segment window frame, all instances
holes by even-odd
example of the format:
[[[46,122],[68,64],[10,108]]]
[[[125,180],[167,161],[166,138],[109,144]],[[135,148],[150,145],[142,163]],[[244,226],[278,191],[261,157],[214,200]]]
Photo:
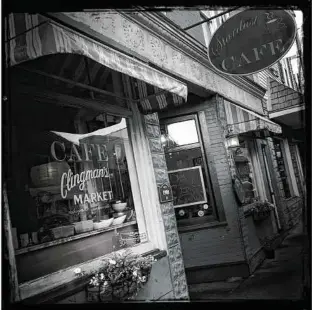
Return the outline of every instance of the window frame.
[[[164,228],[161,219],[155,221],[161,214],[160,206],[155,178],[152,177],[154,172],[148,142],[144,132],[142,116],[137,106],[130,102],[130,110],[120,107],[119,113],[113,113],[111,109],[100,102],[87,99],[85,106],[82,100],[75,106],[80,107],[90,108],[88,103],[92,103],[91,109],[99,112],[111,114],[124,117],[126,120],[131,153],[129,165],[134,173],[133,177],[135,180],[135,184],[131,183],[133,199],[136,194],[135,208],[137,216],[137,223],[140,232],[147,232],[148,239],[134,246],[130,247],[134,254],[143,254],[157,250],[166,250],[167,246]],[[17,300],[23,300],[54,289],[60,286],[68,284],[77,279],[75,269],[80,268],[85,275],[92,274],[95,268],[100,266],[104,258],[108,257],[115,252],[123,252],[127,249],[121,249],[101,256],[57,271],[23,283],[18,283],[18,293]],[[66,96],[64,101],[60,100],[52,101],[46,100],[47,103],[57,104],[61,106],[66,106]],[[15,258],[15,252],[12,239],[7,240],[8,246],[13,250]],[[149,201],[148,208],[145,207],[144,201]],[[14,268],[16,271],[16,263],[14,259]],[[12,232],[12,225],[8,229]],[[10,205],[10,201],[8,201],[8,209]],[[44,97],[40,99],[44,102]],[[60,99],[63,96],[59,94]],[[9,139],[13,138],[9,135]],[[141,153],[139,157],[137,153]],[[145,199],[149,196],[149,200]]]
[[[205,217],[205,223],[201,224],[196,224],[199,220],[194,219],[194,224],[187,225],[179,227],[178,226],[178,230],[191,230],[193,227],[196,228],[196,226],[203,226],[208,223],[215,221],[219,221],[218,210],[216,204],[215,197],[213,193],[212,182],[208,167],[208,163],[207,156],[205,150],[199,118],[196,112],[192,112],[188,114],[181,116],[177,116],[161,119],[161,125],[168,125],[174,123],[186,121],[190,120],[194,120],[198,137],[199,142],[183,146],[175,147],[167,151],[164,150],[164,153],[170,152],[174,152],[182,150],[188,150],[200,147],[201,153],[202,153],[204,172],[207,181],[206,185],[208,189],[206,192],[207,200],[210,199],[212,207],[212,214]],[[190,207],[194,206],[198,205],[190,205]]]

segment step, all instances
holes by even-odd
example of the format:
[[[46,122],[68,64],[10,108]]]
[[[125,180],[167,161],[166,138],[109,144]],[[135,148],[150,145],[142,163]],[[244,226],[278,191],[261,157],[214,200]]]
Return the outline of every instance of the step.
[[[213,282],[196,284],[192,284],[188,286],[190,294],[191,293],[212,293],[225,292],[229,292],[237,288],[241,282],[242,281],[228,282],[224,281],[220,281],[218,282]]]

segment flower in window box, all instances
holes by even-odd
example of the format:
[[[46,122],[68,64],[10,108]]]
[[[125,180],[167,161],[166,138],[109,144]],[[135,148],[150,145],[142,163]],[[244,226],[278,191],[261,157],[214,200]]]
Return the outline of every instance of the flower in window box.
[[[139,255],[132,254],[130,250],[128,250],[122,253],[114,253],[109,259],[105,259],[104,262],[103,267],[100,268],[99,273],[97,273],[90,279],[89,287],[99,287],[100,300],[104,301],[110,298],[121,300],[134,298],[134,297],[148,280],[152,266],[155,260],[152,256],[143,257]]]

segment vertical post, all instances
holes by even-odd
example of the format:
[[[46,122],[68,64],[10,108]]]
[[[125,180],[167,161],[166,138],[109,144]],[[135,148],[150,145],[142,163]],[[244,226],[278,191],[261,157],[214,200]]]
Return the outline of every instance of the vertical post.
[[[11,303],[16,302],[20,300],[20,296],[18,280],[16,265],[12,234],[11,228],[11,224],[7,194],[6,183],[3,186],[3,204],[4,208],[3,217],[3,228],[6,242],[5,246],[7,249],[7,255],[9,271],[9,286],[10,284],[9,291],[10,296],[9,299]]]

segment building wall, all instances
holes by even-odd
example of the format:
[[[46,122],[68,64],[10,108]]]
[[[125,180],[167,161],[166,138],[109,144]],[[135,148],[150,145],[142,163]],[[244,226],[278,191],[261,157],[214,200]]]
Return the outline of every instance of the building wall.
[[[181,244],[183,253],[184,263],[186,268],[207,266],[224,264],[229,263],[241,262],[245,260],[244,251],[240,229],[239,218],[243,216],[238,208],[232,188],[232,184],[229,166],[224,141],[224,130],[219,119],[217,108],[217,99],[215,97],[208,102],[208,106],[204,112],[208,130],[208,137],[210,144],[209,150],[205,149],[212,157],[214,161],[209,163],[215,166],[218,185],[220,189],[227,225],[222,227],[218,227],[188,232],[180,233]]]
[[[220,75],[209,69],[208,57],[203,60],[204,53],[198,53],[198,49],[194,48],[191,43],[183,41],[180,36],[176,36],[172,31],[168,30],[169,27],[160,20],[158,16],[145,14],[141,13],[136,15],[106,12],[99,12],[97,13],[65,13],[58,17],[71,24],[88,32],[98,35],[110,45],[126,51],[145,61],[155,65],[161,68],[170,74],[189,82],[204,88],[212,93],[217,93],[254,111],[263,114],[261,99],[259,93],[262,93],[262,89],[250,89],[244,88],[246,83],[238,85],[230,81],[228,77]],[[195,52],[198,57],[194,56]],[[239,79],[237,83],[241,83]]]

